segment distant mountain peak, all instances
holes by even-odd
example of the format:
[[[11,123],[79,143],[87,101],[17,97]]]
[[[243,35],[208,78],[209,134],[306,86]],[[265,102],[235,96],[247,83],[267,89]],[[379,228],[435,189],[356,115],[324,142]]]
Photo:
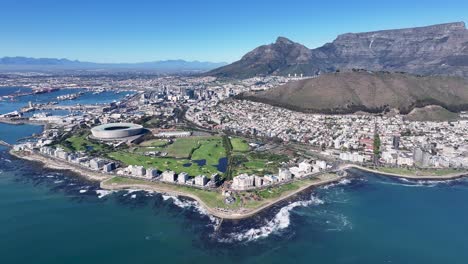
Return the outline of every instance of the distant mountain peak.
[[[295,42],[294,42],[289,39],[285,37],[279,36],[276,41],[275,44],[287,44],[285,45],[295,44]]]
[[[223,62],[190,61],[186,61],[181,59],[135,63],[101,63],[85,62],[77,60],[71,60],[63,58],[59,59],[55,58],[34,58],[17,56],[15,57],[6,57],[0,58],[0,70],[55,70],[96,69],[105,69],[116,70],[114,69],[127,70],[137,69],[140,70],[152,70],[164,72],[195,71],[205,71],[225,65],[227,64]]]
[[[291,73],[302,74],[309,76],[344,69],[360,69],[392,71],[402,71],[415,74],[430,75],[453,75],[468,77],[468,32],[464,22],[449,23],[420,27],[374,31],[370,32],[341,34],[332,42],[315,49],[310,49],[285,37],[278,37],[275,43],[261,46],[244,55],[239,61],[208,72],[207,75],[240,78],[246,78],[259,75],[287,75]]]

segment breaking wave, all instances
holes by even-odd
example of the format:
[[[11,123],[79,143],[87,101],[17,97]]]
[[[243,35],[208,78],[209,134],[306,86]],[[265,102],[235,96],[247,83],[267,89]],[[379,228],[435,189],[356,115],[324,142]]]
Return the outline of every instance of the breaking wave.
[[[273,219],[269,221],[264,225],[260,227],[256,228],[252,228],[244,232],[240,233],[232,233],[227,235],[227,237],[219,239],[219,242],[229,243],[238,241],[238,242],[242,241],[247,242],[254,241],[263,238],[267,237],[272,234],[277,233],[282,230],[286,229],[290,224],[290,211],[299,206],[304,207],[312,205],[319,205],[324,203],[324,201],[312,195],[311,194],[311,199],[304,201],[297,201],[290,204],[280,209],[280,211],[275,215]]]
[[[134,189],[130,189],[126,190],[126,191],[123,195],[124,197],[130,195],[135,192],[141,191],[142,190]]]
[[[351,183],[351,180],[347,178],[344,178],[342,179],[337,182],[328,184],[321,187],[323,189],[327,189],[337,186],[347,185]]]
[[[111,194],[112,193],[116,191],[106,190],[97,190],[95,191],[98,196],[99,200],[100,199],[106,196]]]
[[[171,200],[172,200],[173,204],[181,208],[192,208],[199,213],[208,217],[213,225],[215,229],[220,222],[220,219],[217,218],[210,214],[197,202],[193,200],[182,200],[178,197],[164,194],[162,197],[164,201]]]
[[[412,180],[404,178],[399,178],[399,179],[392,181],[380,181],[381,184],[394,185],[409,187],[433,187],[440,186],[449,185],[463,181],[463,179],[440,180]]]

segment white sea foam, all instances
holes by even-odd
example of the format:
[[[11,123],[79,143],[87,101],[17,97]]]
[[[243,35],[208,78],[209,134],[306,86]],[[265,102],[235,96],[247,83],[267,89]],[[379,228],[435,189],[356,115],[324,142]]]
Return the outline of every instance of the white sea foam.
[[[325,223],[331,227],[326,230],[329,231],[342,231],[347,229],[351,229],[353,228],[352,224],[346,216],[342,214],[337,213],[334,213],[330,214],[326,214],[328,215],[327,217],[331,220],[327,220]]]
[[[131,199],[135,199],[137,195],[136,194],[132,194],[131,197]]]
[[[142,190],[134,189],[129,189],[125,191],[127,192],[122,195],[125,196],[126,196],[133,193],[134,192],[140,191]]]
[[[97,190],[95,191],[98,196],[99,200],[100,199],[114,192],[115,191],[107,190]]]
[[[196,210],[200,214],[208,216],[210,220],[214,227],[220,223],[219,219],[208,213],[197,201],[187,200],[184,201],[180,199],[176,196],[166,195],[162,195],[163,200],[167,201],[167,200],[171,199],[175,205],[181,208],[192,208]]]
[[[54,183],[58,184],[63,182],[63,180],[58,180],[54,181]]]
[[[232,233],[227,235],[227,238],[222,238],[218,240],[221,242],[228,242],[243,241],[247,242],[254,241],[261,238],[264,238],[274,233],[276,233],[286,228],[290,225],[290,211],[295,208],[301,206],[305,207],[306,206],[323,204],[324,201],[314,196],[311,196],[311,199],[306,201],[300,201],[294,202],[280,209],[280,210],[273,218],[264,225],[260,227],[256,228],[252,228],[242,233]]]
[[[347,185],[351,183],[351,180],[347,178],[344,178],[338,181],[339,182],[332,183],[322,186],[322,189],[328,189],[336,186]]]
[[[409,187],[435,187],[437,186],[450,184],[454,182],[460,181],[460,179],[444,180],[410,180],[402,178],[398,180],[400,181],[399,182],[395,181],[390,182],[388,181],[381,181],[380,184],[395,185]]]
[[[13,162],[11,160],[4,158],[1,159],[3,160],[10,163]]]
[[[85,189],[83,189],[78,192],[80,193],[86,193],[88,191]]]
[[[146,191],[145,196],[149,197],[154,196],[152,195],[156,192],[152,191]]]

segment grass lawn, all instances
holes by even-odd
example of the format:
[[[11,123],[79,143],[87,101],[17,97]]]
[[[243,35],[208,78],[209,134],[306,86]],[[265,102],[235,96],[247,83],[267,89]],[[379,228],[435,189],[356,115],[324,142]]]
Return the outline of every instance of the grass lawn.
[[[160,150],[163,151],[167,152],[169,156],[177,158],[189,158],[193,150],[199,146],[200,142],[200,138],[196,137],[190,137],[186,138],[181,138],[177,139],[171,144]]]
[[[105,145],[93,142],[87,139],[88,134],[84,134],[82,135],[75,135],[68,138],[60,145],[63,147],[67,150],[72,151],[93,151],[100,152],[104,150],[107,146]]]
[[[169,144],[167,141],[158,139],[156,140],[151,140],[143,142],[139,145],[142,146],[134,151],[141,152],[155,150],[167,153],[167,156],[177,158],[190,158],[194,150],[204,145],[205,142],[213,140],[218,140],[221,142],[221,137],[187,137],[185,138],[181,138],[175,139],[173,143]]]
[[[449,168],[445,169],[438,169],[422,170],[414,168],[391,168],[382,167],[376,169],[383,172],[412,176],[443,176],[449,174],[458,173],[463,171]]]
[[[112,159],[117,160],[121,162],[126,165],[138,165],[143,166],[146,168],[155,168],[162,171],[167,170],[172,170],[178,173],[185,172],[192,176],[203,174],[208,177],[212,174],[218,172],[217,168],[211,165],[199,166],[198,164],[194,163],[187,159],[179,159],[168,157],[150,157],[134,153],[131,153],[123,151],[119,151],[117,152],[112,152],[107,155]],[[188,168],[183,165],[188,163],[193,163]]]
[[[140,146],[147,147],[161,147],[166,145],[170,143],[169,142],[168,140],[158,139],[155,139],[151,140],[145,141],[140,144]]]
[[[288,158],[282,156],[269,153],[268,154],[264,153],[259,154],[259,153],[252,152],[250,153],[239,153],[233,155],[233,162],[232,167],[233,171],[233,175],[236,176],[242,173],[262,175],[271,174],[276,174],[281,163],[288,160]]]
[[[230,141],[234,152],[246,152],[250,150],[250,148],[246,140],[241,138],[233,137],[229,139],[231,140]]]
[[[192,160],[201,160],[205,159],[207,165],[216,165],[219,163],[219,159],[225,157],[226,157],[226,151],[223,145],[222,140],[220,137],[215,137],[217,138],[212,138],[208,139],[201,144],[199,148],[196,149],[193,153],[191,157]]]
[[[176,173],[185,172],[192,176],[203,174],[209,177],[212,174],[218,172],[216,165],[218,165],[220,158],[226,157],[226,151],[221,137],[213,137],[192,137],[176,139],[172,144],[167,145],[167,141],[163,140],[151,140],[141,143],[139,147],[133,148],[131,152],[113,152],[109,154],[110,158],[120,161],[127,165],[139,165],[156,168],[162,171],[167,169],[175,171]],[[142,154],[149,151],[159,151],[168,153],[166,157],[148,157]],[[194,162],[194,160],[206,160],[206,163],[203,167]],[[186,168],[184,164],[192,163]]]
[[[260,197],[264,199],[276,198],[279,197],[285,192],[296,190],[300,188],[299,184],[295,182],[290,182],[292,183],[285,184],[278,186],[256,191],[256,194]]]

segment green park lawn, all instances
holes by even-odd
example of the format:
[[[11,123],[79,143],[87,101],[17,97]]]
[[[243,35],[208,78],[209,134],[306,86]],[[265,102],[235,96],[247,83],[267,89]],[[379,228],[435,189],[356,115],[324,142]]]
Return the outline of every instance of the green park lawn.
[[[108,154],[109,158],[119,161],[126,165],[139,165],[148,168],[155,168],[162,171],[167,170],[172,170],[178,173],[185,172],[192,176],[203,174],[208,177],[214,173],[219,173],[215,166],[219,163],[220,158],[226,157],[226,151],[222,143],[222,137],[189,137],[176,139],[173,143],[164,145],[160,140],[156,141],[152,140],[141,143],[139,147],[134,148],[132,152],[124,151],[116,151]],[[150,157],[142,154],[146,151],[152,151],[156,150],[167,153],[167,157]],[[206,160],[206,164],[203,166],[198,165],[194,160]],[[183,165],[191,163],[190,167]]]
[[[104,151],[107,146],[103,144],[96,143],[91,141],[87,138],[88,134],[83,134],[81,135],[75,135],[68,138],[63,142],[60,145],[65,149],[71,151],[89,151],[91,146],[91,150],[99,152]]]
[[[162,147],[169,144],[169,140],[159,139],[153,139],[151,140],[145,141],[140,144],[140,146],[147,147]]]
[[[288,158],[284,156],[268,153],[260,153],[253,152],[249,153],[241,153],[233,154],[232,163],[233,176],[236,176],[243,173],[260,175],[272,174],[276,174],[281,163],[288,161]]]
[[[148,151],[155,150],[168,153],[167,156],[175,158],[189,158],[196,149],[200,147],[203,147],[205,143],[213,140],[217,141],[222,142],[220,137],[188,137],[186,138],[181,138],[175,139],[170,145],[168,141],[159,139],[146,141],[141,143],[135,150],[135,152],[143,152]]]
[[[216,137],[208,139],[201,143],[200,147],[195,149],[191,157],[192,160],[206,160],[206,165],[216,165],[219,163],[219,159],[226,157],[226,151],[223,145],[221,137]]]
[[[178,173],[185,172],[192,176],[203,174],[208,177],[212,174],[218,172],[216,167],[208,165],[200,166],[196,163],[192,162],[188,159],[178,159],[170,157],[150,157],[135,153],[132,153],[124,151],[120,151],[116,152],[112,152],[108,154],[109,158],[119,161],[126,165],[138,165],[142,166],[146,168],[155,168],[162,171],[167,170],[172,170]],[[191,163],[191,166],[187,167],[183,165],[189,163]]]
[[[246,152],[250,150],[250,148],[247,141],[244,139],[235,137],[231,137],[230,140],[232,147],[233,151],[236,152]]]

